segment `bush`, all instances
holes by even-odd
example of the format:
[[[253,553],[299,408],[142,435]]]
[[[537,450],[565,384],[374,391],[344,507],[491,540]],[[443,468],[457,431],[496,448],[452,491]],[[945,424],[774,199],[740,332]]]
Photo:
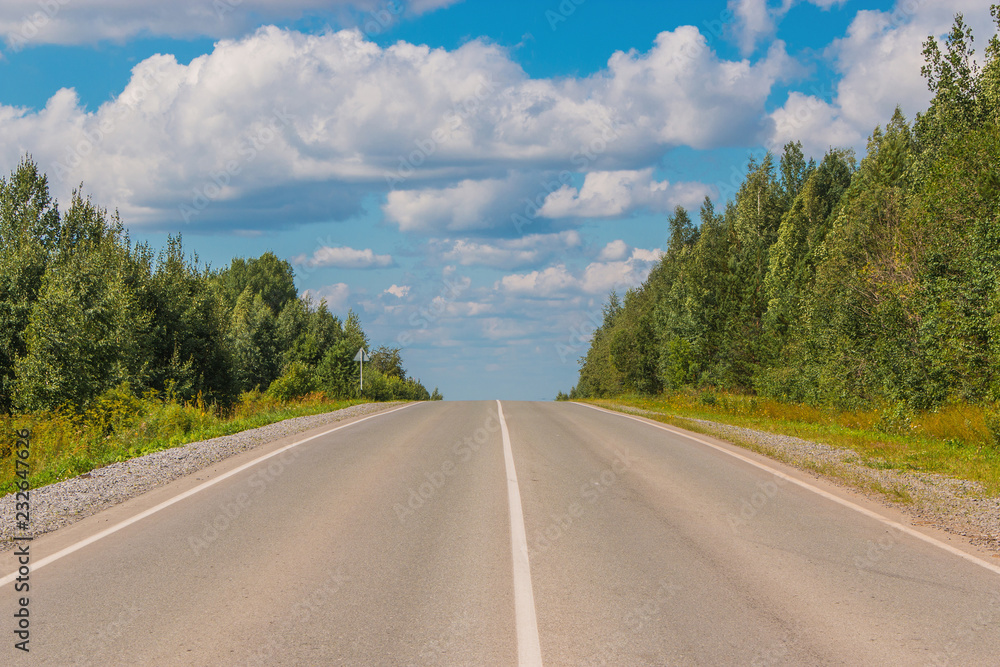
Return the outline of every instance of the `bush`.
[[[131,425],[135,420],[148,412],[149,404],[133,394],[129,384],[126,382],[104,392],[95,399],[92,405],[85,413],[85,420],[95,427],[104,435],[108,435]]]
[[[267,391],[268,395],[282,402],[286,402],[298,399],[316,390],[319,384],[314,370],[301,361],[295,361],[288,365],[282,375],[273,381]]]
[[[913,412],[905,401],[896,401],[896,402],[886,406],[880,410],[880,416],[878,422],[874,425],[875,430],[883,433],[900,435],[908,433],[912,430]]]
[[[404,379],[394,376],[386,376],[375,369],[365,370],[362,398],[379,401],[409,400],[413,401],[432,400],[431,396],[419,381],[411,378]],[[433,400],[441,400],[440,393],[438,393],[439,398]]]
[[[268,411],[278,406],[281,403],[273,395],[260,392],[258,387],[253,390],[241,393],[237,402],[232,409],[230,417],[234,419],[247,419],[252,418],[255,414]]]

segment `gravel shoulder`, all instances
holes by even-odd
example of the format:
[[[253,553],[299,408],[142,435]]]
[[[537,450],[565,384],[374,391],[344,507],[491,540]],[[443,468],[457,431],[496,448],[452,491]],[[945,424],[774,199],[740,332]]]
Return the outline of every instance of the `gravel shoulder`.
[[[400,402],[360,404],[332,412],[294,418],[237,433],[175,447],[99,468],[80,476],[31,490],[31,532],[36,537],[71,524],[179,478],[201,470],[227,458],[281,438],[324,425],[386,410]],[[0,525],[0,552],[13,548],[14,521],[2,521]],[[15,494],[9,494],[0,499],[0,516],[13,518],[15,511]]]
[[[977,482],[952,478],[939,474],[874,468],[858,463],[858,454],[852,450],[832,447],[818,442],[700,419],[679,418],[696,425],[708,434],[748,448],[858,492],[887,506],[893,507],[910,516],[914,524],[927,525],[964,537],[974,545],[1000,555],[1000,497],[988,497],[983,486]],[[654,411],[614,404],[613,409],[642,416],[663,415]]]

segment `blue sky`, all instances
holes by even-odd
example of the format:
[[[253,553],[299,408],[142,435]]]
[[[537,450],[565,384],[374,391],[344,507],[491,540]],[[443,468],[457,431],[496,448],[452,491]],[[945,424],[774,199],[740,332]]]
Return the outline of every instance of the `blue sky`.
[[[927,104],[928,92],[920,74],[922,40],[945,32],[958,10],[975,29],[980,50],[992,32],[986,3],[980,1],[722,0],[701,3],[585,0],[490,2],[476,0],[175,0],[171,3],[107,0],[7,0],[0,9],[0,169],[8,173],[28,151],[46,172],[61,203],[78,183],[100,205],[119,210],[134,239],[162,247],[168,234],[183,234],[186,249],[219,268],[233,258],[273,251],[294,265],[300,290],[327,299],[336,313],[358,312],[374,344],[401,345],[408,371],[452,399],[548,399],[576,383],[577,363],[607,295],[640,284],[666,245],[667,217],[677,204],[696,210],[706,195],[722,207],[751,157],[798,139],[817,159],[832,146],[864,150],[866,137],[899,105],[910,118]]]

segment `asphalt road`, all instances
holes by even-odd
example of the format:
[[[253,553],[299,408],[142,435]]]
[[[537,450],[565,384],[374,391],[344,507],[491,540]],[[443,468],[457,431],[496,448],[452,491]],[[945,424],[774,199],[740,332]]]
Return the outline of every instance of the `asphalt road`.
[[[1000,642],[1000,573],[937,544],[872,516],[900,517],[767,460],[701,435],[693,439],[634,419],[568,403],[502,403],[510,456],[496,402],[444,402],[413,405],[322,435],[233,474],[237,467],[303,439],[306,433],[260,448],[31,543],[32,564],[68,547],[71,552],[30,572],[30,654],[14,649],[18,596],[11,582],[2,588],[0,664],[303,665],[603,665],[997,665]],[[222,480],[78,549],[80,541],[227,474]],[[3,576],[17,570],[10,551],[0,558]],[[523,513],[511,526],[512,506]]]

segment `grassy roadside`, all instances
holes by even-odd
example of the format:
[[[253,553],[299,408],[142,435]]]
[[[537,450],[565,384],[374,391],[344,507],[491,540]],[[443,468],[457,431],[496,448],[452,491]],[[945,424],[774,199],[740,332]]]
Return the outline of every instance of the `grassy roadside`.
[[[748,396],[710,392],[682,392],[655,397],[625,396],[608,399],[591,399],[586,402],[613,409],[617,406],[628,406],[649,412],[648,417],[694,431],[712,434],[712,430],[690,420],[699,419],[797,437],[857,452],[857,463],[873,468],[935,473],[982,483],[988,495],[1000,495],[1000,443],[995,410],[962,404],[950,405],[932,412],[910,414],[896,407],[860,412],[823,409]],[[774,455],[756,446],[750,446],[765,454]],[[834,471],[815,469],[828,475]],[[892,490],[878,489],[893,495]]]
[[[248,392],[226,413],[198,402],[187,404],[150,395],[140,398],[123,391],[112,391],[102,396],[95,406],[82,415],[65,412],[12,416],[0,414],[0,496],[13,492],[17,481],[12,452],[17,431],[31,431],[29,487],[36,488],[85,473],[102,466],[189,443],[260,427],[290,418],[328,412],[367,402],[363,400],[329,400],[320,392],[292,401],[284,402],[258,392]]]

